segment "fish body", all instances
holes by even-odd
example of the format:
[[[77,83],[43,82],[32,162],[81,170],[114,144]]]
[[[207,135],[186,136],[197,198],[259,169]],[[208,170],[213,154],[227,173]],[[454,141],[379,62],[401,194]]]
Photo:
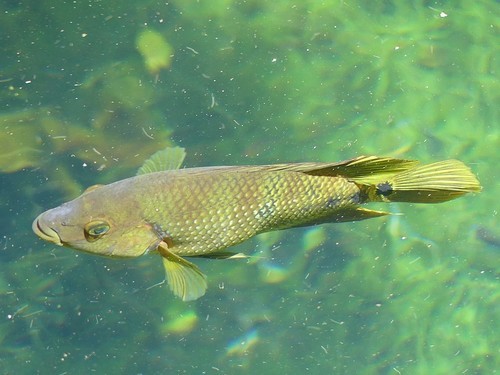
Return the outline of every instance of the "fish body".
[[[320,221],[330,217],[341,211],[345,207],[351,207],[361,203],[360,190],[355,184],[345,179],[306,175],[298,172],[256,170],[250,167],[226,168],[209,168],[193,171],[188,169],[175,171],[159,172],[152,176],[145,175],[121,182],[125,184],[135,184],[135,193],[128,199],[135,199],[140,210],[162,238],[167,238],[171,241],[176,254],[183,256],[193,256],[213,253],[242,242],[259,233],[303,225],[311,221]],[[155,197],[151,199],[141,201],[140,196]]]
[[[448,200],[480,188],[478,181],[466,166],[454,159],[421,167],[416,161],[373,157],[362,157],[338,163],[305,163],[256,166],[214,167],[164,170],[166,166],[157,166],[159,159],[178,158],[176,162],[167,164],[169,168],[179,165],[185,155],[176,149],[170,149],[151,158],[142,174],[106,185],[91,187],[79,197],[40,215],[33,223],[33,231],[43,239],[57,244],[100,255],[115,257],[135,257],[152,252],[159,252],[163,259],[169,285],[173,292],[185,300],[195,299],[204,294],[206,289],[205,277],[197,267],[182,257],[199,256],[214,258],[228,258],[236,255],[225,250],[262,232],[323,223],[359,220],[388,214],[386,212],[370,210],[359,206],[370,201],[409,201],[435,203]]]
[[[67,235],[64,244],[82,250],[109,256],[138,256],[155,249],[161,240],[168,239],[177,255],[192,256],[209,254],[239,243],[259,233],[303,225],[313,220],[326,220],[346,208],[362,204],[360,190],[355,184],[343,178],[310,176],[296,172],[255,170],[245,171],[245,167],[227,167],[177,170],[137,176],[95,188],[79,197],[43,214],[43,222],[57,223],[59,220]],[[98,246],[103,249],[96,252],[97,244],[81,236],[85,224],[94,221],[106,221],[111,225],[106,239],[115,237],[120,240],[135,229],[147,228],[153,235],[150,241],[135,243],[128,242],[126,248],[122,247],[122,241],[104,244],[104,237]],[[69,219],[61,220],[67,213]]]

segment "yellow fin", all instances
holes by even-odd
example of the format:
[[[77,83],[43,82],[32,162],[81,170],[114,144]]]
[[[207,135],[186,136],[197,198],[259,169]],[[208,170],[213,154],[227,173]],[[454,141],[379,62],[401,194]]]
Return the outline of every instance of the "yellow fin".
[[[144,163],[138,170],[136,175],[151,173],[169,170],[174,170],[179,169],[183,162],[186,155],[185,149],[180,147],[168,147],[165,149],[159,151],[155,153],[148,159]]]
[[[200,255],[198,257],[206,258],[211,259],[244,259],[249,258],[249,256],[243,253],[237,253],[225,251],[221,251],[219,252],[214,252],[206,254]]]
[[[293,227],[305,227],[327,223],[338,223],[343,222],[358,221],[382,216],[391,215],[389,212],[383,211],[374,210],[356,206],[350,207],[345,207],[336,211],[332,214],[320,217],[317,217],[311,220],[302,222],[298,225],[291,226],[287,226],[279,229],[283,229]]]
[[[337,174],[344,177],[349,178],[359,184],[372,184],[377,183],[416,166],[419,162],[414,160],[396,159],[388,157],[363,156],[340,165],[334,168]]]
[[[339,211],[336,215],[335,222],[339,222],[358,221],[378,217],[383,216],[390,215],[390,213],[385,211],[374,210],[361,207],[355,207],[351,208],[346,208]]]
[[[391,176],[395,174],[414,167],[418,162],[413,160],[397,159],[388,157],[366,156],[361,156],[356,158],[339,162],[331,163],[302,163],[280,164],[256,167],[257,168],[273,171],[283,170],[303,173],[316,176],[339,176],[352,179],[360,183],[364,183],[368,184],[378,180],[376,176]]]
[[[466,165],[457,160],[446,160],[439,162],[415,167],[394,176],[386,181],[380,181],[377,190],[384,196],[385,200],[395,202],[436,203],[447,201],[453,199],[470,192],[477,192],[481,190],[480,184],[476,177]]]
[[[166,273],[166,279],[170,289],[173,293],[184,301],[190,301],[195,300],[204,295],[207,288],[206,276],[204,275],[196,265],[173,253],[168,250],[168,246],[165,242],[161,242],[158,248],[162,258]]]

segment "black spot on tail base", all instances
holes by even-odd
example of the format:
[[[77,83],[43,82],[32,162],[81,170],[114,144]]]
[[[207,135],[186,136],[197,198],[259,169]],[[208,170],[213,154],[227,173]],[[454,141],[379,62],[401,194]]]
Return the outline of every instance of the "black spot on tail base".
[[[384,196],[388,196],[394,191],[393,188],[392,184],[390,182],[386,181],[387,182],[379,183],[376,187],[377,194]]]

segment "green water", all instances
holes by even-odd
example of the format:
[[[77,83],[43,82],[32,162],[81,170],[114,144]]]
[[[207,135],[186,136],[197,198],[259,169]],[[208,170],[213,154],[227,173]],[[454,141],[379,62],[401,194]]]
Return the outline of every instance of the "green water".
[[[494,374],[500,369],[500,319],[498,195],[500,71],[500,5],[498,1],[282,1],[111,1],[0,1],[0,171],[1,175],[0,288],[0,374]],[[170,144],[187,148],[186,166],[257,164],[291,161],[338,161],[362,154],[402,156],[428,162],[456,157],[471,166],[483,185],[483,192],[439,205],[393,205],[388,209],[405,215],[366,221],[284,231],[257,237],[235,249],[255,256],[245,261],[194,260],[209,277],[209,292],[196,302],[182,303],[167,290],[160,258],[152,255],[133,260],[99,258],[41,242],[31,231],[31,222],[39,213],[78,195],[87,186],[131,176],[149,155]]]

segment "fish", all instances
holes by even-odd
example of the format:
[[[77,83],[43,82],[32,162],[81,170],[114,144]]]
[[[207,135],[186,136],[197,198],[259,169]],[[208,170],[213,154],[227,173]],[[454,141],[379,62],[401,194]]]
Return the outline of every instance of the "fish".
[[[246,257],[245,254],[230,252],[229,248],[264,232],[329,223],[348,222],[386,216],[389,212],[369,209],[363,205],[372,202],[395,202],[438,203],[448,201],[481,189],[478,179],[464,163],[453,159],[422,165],[418,161],[374,156],[362,156],[339,162],[311,162],[262,165],[180,168],[186,155],[184,148],[174,147],[159,151],[146,160],[135,176],[104,185],[91,186],[75,199],[40,214],[33,222],[32,229],[40,238],[53,244],[107,257],[128,258],[153,253],[160,254],[165,270],[165,280],[173,294],[185,301],[197,300],[207,291],[207,279],[198,266],[186,258],[234,259]]]
[[[500,248],[500,236],[495,232],[491,229],[483,226],[478,226],[475,230],[476,238],[493,247]]]

